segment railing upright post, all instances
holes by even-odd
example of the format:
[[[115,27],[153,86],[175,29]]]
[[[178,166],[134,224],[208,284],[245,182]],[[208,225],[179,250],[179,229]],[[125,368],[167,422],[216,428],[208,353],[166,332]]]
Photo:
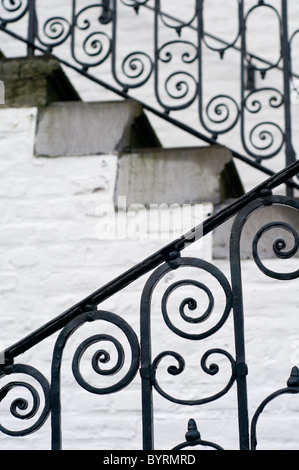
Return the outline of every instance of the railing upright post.
[[[28,37],[27,56],[29,57],[34,55],[35,48],[34,45],[35,40],[37,32],[36,10],[36,0],[28,0],[28,12],[29,16],[28,27]]]
[[[285,128],[285,144],[286,162],[286,166],[291,165],[296,159],[296,155],[292,143],[292,123],[291,110],[290,89],[291,67],[291,57],[289,37],[288,26],[288,13],[287,0],[282,0],[282,28],[281,47],[283,62],[284,97]],[[293,197],[294,193],[294,189],[287,185],[287,196]]]

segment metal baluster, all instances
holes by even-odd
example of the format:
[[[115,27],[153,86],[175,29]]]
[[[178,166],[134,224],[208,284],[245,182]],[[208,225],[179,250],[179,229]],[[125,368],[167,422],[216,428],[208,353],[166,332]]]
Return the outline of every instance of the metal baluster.
[[[288,13],[287,0],[282,0],[282,32],[281,43],[283,62],[284,96],[285,129],[285,143],[286,163],[286,167],[292,163],[296,160],[296,155],[292,143],[292,119],[291,114],[290,91],[291,65],[290,45],[288,33]],[[294,189],[288,185],[286,190],[289,197],[293,197],[294,193]]]
[[[37,28],[36,7],[36,0],[28,0],[28,11],[29,15],[28,28],[28,37],[27,54],[29,57],[34,55],[35,49],[34,45],[36,36],[37,34]]]

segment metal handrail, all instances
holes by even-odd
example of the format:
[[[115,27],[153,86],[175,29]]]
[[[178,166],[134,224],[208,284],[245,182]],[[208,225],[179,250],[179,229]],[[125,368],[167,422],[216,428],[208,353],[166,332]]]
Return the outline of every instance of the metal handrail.
[[[102,348],[92,357],[92,365],[95,373],[115,376],[122,368],[125,361],[124,348],[115,337],[103,332],[86,339],[77,347],[72,363],[72,372],[79,385],[84,389],[94,394],[105,395],[118,392],[128,386],[139,371],[141,378],[143,442],[143,450],[154,450],[153,421],[154,412],[152,395],[154,390],[167,400],[185,406],[201,406],[216,400],[226,394],[236,384],[240,450],[248,450],[257,448],[257,425],[260,416],[267,405],[281,395],[299,393],[299,370],[293,368],[287,389],[281,389],[268,396],[257,409],[250,426],[247,398],[247,380],[248,369],[246,364],[242,288],[240,242],[243,227],[253,213],[260,208],[278,204],[299,211],[299,203],[292,198],[272,195],[272,190],[285,183],[299,171],[299,160],[264,182],[181,237],[172,242],[46,324],[4,351],[4,364],[0,365],[0,379],[9,377],[10,382],[0,388],[0,403],[13,388],[20,386],[27,389],[33,395],[33,408],[26,414],[19,414],[18,409],[27,409],[24,399],[15,399],[10,408],[13,417],[24,420],[35,416],[41,400],[39,393],[31,383],[13,380],[14,375],[23,374],[38,382],[44,396],[44,405],[35,423],[20,431],[12,431],[0,422],[0,432],[15,437],[25,436],[39,430],[51,414],[52,450],[62,449],[61,412],[61,368],[63,352],[69,337],[83,325],[89,322],[104,321],[119,329],[125,334],[131,349],[131,362],[127,372],[115,385],[96,387],[85,380],[80,371],[80,364],[83,353],[93,344],[103,341],[112,343],[118,352],[117,364],[110,369],[101,371],[100,362],[109,362],[109,353]],[[177,365],[168,366],[167,372],[172,376],[180,375],[185,370],[185,361],[179,353],[172,351],[163,351],[152,360],[151,313],[151,299],[155,287],[164,276],[182,267],[191,267],[214,277],[223,289],[226,301],[223,314],[216,324],[203,332],[187,332],[173,324],[167,312],[167,301],[172,292],[180,286],[192,285],[202,290],[208,295],[209,305],[205,313],[197,319],[185,314],[184,307],[194,310],[197,306],[195,299],[188,297],[181,303],[180,314],[187,323],[202,323],[209,318],[214,306],[213,294],[197,275],[195,280],[183,280],[169,285],[163,296],[161,306],[162,314],[167,327],[176,335],[194,342],[210,337],[224,325],[229,315],[233,312],[235,347],[235,357],[228,351],[218,348],[209,349],[201,358],[201,367],[206,374],[213,375],[218,374],[219,366],[214,362],[208,367],[210,356],[217,354],[227,361],[231,369],[231,375],[225,387],[214,395],[196,399],[179,398],[165,391],[158,381],[157,374],[161,360],[171,358]],[[235,220],[231,231],[230,252],[231,284],[215,265],[200,259],[180,256],[183,250],[217,228],[234,216]],[[143,288],[140,306],[140,341],[130,325],[120,316],[100,309],[101,303],[151,271],[150,275]],[[299,249],[299,235],[291,225],[282,221],[268,223],[259,230],[253,240],[253,259],[260,270],[267,276],[284,281],[298,279],[299,270],[290,273],[269,271],[260,258],[257,246],[264,233],[278,226],[293,235],[295,246],[286,252],[287,245],[281,237],[274,242],[273,249],[278,258],[284,259],[293,257]],[[51,365],[51,384],[40,371],[30,365],[14,363],[18,357],[55,333],[59,333],[54,346]],[[172,449],[176,450],[188,447],[205,446],[220,450],[221,446],[213,442],[202,439],[194,420],[189,420],[186,441]]]
[[[269,195],[273,189],[285,183],[298,173],[299,169],[299,161],[296,161],[288,167],[279,172],[238,199],[223,209],[211,216],[205,221],[188,232],[153,254],[144,260],[84,299],[54,319],[31,334],[5,350],[5,358],[8,363],[47,337],[58,331],[79,315],[88,310],[93,306],[103,302],[141,277],[159,266],[160,264],[174,260],[179,256],[180,252],[200,239],[213,231],[219,226],[231,218],[253,201],[260,197]]]
[[[86,20],[83,28],[79,21],[95,4],[77,11],[76,0],[72,3],[72,21],[58,16],[49,17],[44,24],[40,25],[35,0],[27,0],[27,6],[22,8],[23,2],[15,6],[13,10],[15,16],[5,15],[6,7],[3,3],[4,14],[0,18],[0,30],[28,46],[28,56],[37,51],[44,54],[52,54],[60,63],[123,98],[136,99],[145,109],[202,141],[212,145],[219,142],[219,138],[239,125],[242,151],[225,144],[234,157],[270,176],[276,173],[265,163],[285,149],[286,161],[282,168],[293,162],[296,158],[292,142],[292,130],[290,100],[290,79],[298,76],[292,71],[291,56],[291,49],[294,38],[299,32],[295,31],[289,39],[287,0],[281,0],[281,12],[264,2],[259,2],[246,13],[243,0],[238,0],[239,29],[235,39],[230,43],[205,30],[204,19],[205,0],[197,0],[192,21],[183,22],[161,10],[160,0],[155,0],[154,7],[149,5],[147,0],[103,0],[97,7],[103,10],[98,22],[102,29],[95,33],[89,31],[90,22]],[[239,104],[233,97],[221,93],[212,97],[208,104],[204,104],[204,91],[202,87],[202,47],[210,49],[212,53],[219,53],[222,58],[227,50],[232,49],[240,52],[241,95]],[[140,12],[142,7],[152,12],[155,20],[153,57],[142,51],[129,52],[122,60],[123,77],[116,68],[117,54],[117,23],[119,6],[135,9],[136,13]],[[281,45],[277,62],[273,63],[247,50],[246,27],[248,19],[252,13],[261,7],[268,8],[279,20],[279,34]],[[271,86],[247,89],[247,74],[257,71],[264,76],[274,68],[283,72],[284,82],[282,91]],[[284,126],[273,118],[269,121],[258,120],[262,104],[260,99],[263,93],[270,93],[269,105],[273,111],[284,108]],[[176,111],[188,108],[198,99],[200,128],[196,125],[192,126],[174,116]],[[172,49],[174,47],[187,47],[176,69],[171,68],[166,81],[160,83],[160,69],[172,64]],[[146,85],[153,76],[155,100],[146,101],[134,96],[134,90]],[[104,80],[98,76],[94,68],[111,59],[113,82]],[[21,20],[28,13],[28,34],[25,38],[8,26]],[[198,37],[197,43],[181,40],[180,33],[185,29],[192,29]],[[161,25],[171,34],[176,33],[177,39],[160,43],[159,32]],[[83,58],[78,58],[76,44],[76,33],[86,31],[82,46]],[[70,57],[66,58],[57,53],[54,49],[70,40]],[[257,116],[257,122],[247,133],[246,122],[248,116]],[[290,196],[294,194],[294,189],[299,189],[299,184],[294,181],[287,184],[287,191]],[[220,47],[212,47],[205,41],[208,37],[219,41]],[[198,78],[187,67],[195,65],[198,70]],[[174,82],[175,95],[168,90],[170,80]],[[167,100],[160,94],[163,86],[166,90]],[[179,27],[168,24],[167,19],[176,22]],[[111,27],[111,37],[105,29]],[[253,63],[255,59],[261,66]],[[89,42],[91,50],[87,49]],[[127,73],[125,67],[130,68]]]

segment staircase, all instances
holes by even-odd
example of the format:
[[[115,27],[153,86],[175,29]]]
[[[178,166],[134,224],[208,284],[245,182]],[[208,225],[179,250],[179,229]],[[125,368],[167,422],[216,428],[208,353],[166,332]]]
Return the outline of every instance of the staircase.
[[[27,5],[4,8],[0,29],[10,37],[28,45],[28,58],[3,58],[0,63],[0,77],[6,84],[6,104],[0,111],[0,153],[2,216],[0,229],[2,316],[2,348],[0,374],[0,444],[4,448],[19,448],[136,449],[234,448],[255,450],[260,444],[297,447],[296,434],[282,419],[293,420],[294,407],[275,399],[299,394],[296,324],[299,315],[295,295],[298,278],[299,230],[298,201],[291,196],[297,189],[298,160],[277,172],[262,163],[272,159],[239,152],[219,143],[221,132],[201,132],[172,116],[178,111],[189,108],[195,101],[172,105],[159,101],[160,108],[131,96],[146,81],[134,55],[126,54],[131,72],[122,83],[113,67],[117,88],[91,70],[112,55],[115,60],[120,7],[138,21],[144,10],[154,15],[157,27],[160,21],[177,36],[174,44],[180,48],[187,28],[194,30],[194,22],[179,21],[161,11],[160,2],[126,0],[101,2],[100,26],[112,29],[111,48],[98,50],[99,43],[89,35],[91,50],[82,61],[71,40],[72,62],[55,54],[59,47],[88,30],[91,25],[80,21],[87,10],[76,11],[77,1],[72,4],[72,20],[50,17],[42,38],[36,1],[29,0]],[[149,119],[148,111],[200,139],[201,146],[163,147]],[[64,71],[69,68],[126,99],[83,102]],[[237,106],[239,118],[244,125],[244,112],[252,106],[254,116],[260,107],[254,98],[257,73],[270,74],[273,64],[264,63],[261,71],[254,62],[247,76],[252,79],[243,110]],[[237,169],[238,160],[271,176],[248,192],[244,190],[244,176]],[[277,405],[279,424],[284,431],[280,436],[277,426],[269,426],[266,433],[260,432],[261,414],[273,400]],[[155,65],[147,71],[147,79],[171,61],[172,55],[155,42]],[[286,125],[283,149],[287,160],[294,160],[290,131]],[[189,52],[182,56],[184,65],[200,62],[198,52],[208,33],[200,38],[196,57]],[[214,37],[218,44],[216,51],[222,58],[238,43],[226,43]],[[27,38],[10,27],[22,19],[29,19]],[[278,93],[271,89],[270,110],[282,107]],[[202,28],[204,1],[197,1],[195,16]],[[239,30],[242,60],[246,62],[244,29]],[[211,101],[218,119],[220,125],[225,107]],[[239,20],[244,21],[243,1],[239,1]],[[281,18],[286,19],[286,1],[282,1]],[[175,87],[184,96],[183,79]],[[284,124],[289,123],[289,112],[286,108]],[[263,144],[269,134],[260,132]],[[88,366],[96,377],[87,375]],[[285,97],[290,91],[284,82]],[[156,87],[155,98],[162,98]],[[287,196],[280,195],[286,185]]]

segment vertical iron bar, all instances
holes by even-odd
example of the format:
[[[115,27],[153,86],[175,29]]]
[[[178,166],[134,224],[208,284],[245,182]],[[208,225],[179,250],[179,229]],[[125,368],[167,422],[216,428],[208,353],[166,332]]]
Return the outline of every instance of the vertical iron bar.
[[[142,382],[142,415],[143,437],[143,450],[154,450],[154,439],[153,406],[152,385],[150,373],[151,361],[151,330],[149,314],[150,308],[143,300],[142,304],[141,315],[141,368],[140,370]],[[146,315],[146,320],[142,317]]]
[[[197,9],[198,21],[197,25],[198,29],[198,42],[197,46],[198,50],[198,103],[199,115],[202,125],[204,121],[203,116],[203,84],[202,79],[203,75],[202,71],[203,65],[202,60],[203,62],[202,49],[202,42],[204,38],[203,17],[203,12],[204,4],[203,0],[197,0]]]
[[[34,55],[34,53],[35,49],[33,45],[35,41],[35,39],[37,35],[37,31],[36,10],[36,0],[28,0],[28,12],[29,16],[28,27],[28,41],[29,43],[27,47],[27,56],[30,57]]]
[[[150,308],[151,296],[145,287],[141,301],[140,320],[141,360],[140,371],[142,382],[142,416],[143,438],[143,450],[154,450],[154,418],[153,401],[152,384],[150,372],[151,364],[151,335]],[[160,5],[160,0],[155,0],[155,8],[154,13],[155,17],[154,22],[154,35],[155,79],[156,92],[158,97],[157,78],[158,62],[159,58],[158,47],[158,34]]]
[[[76,0],[72,0],[72,13],[71,32],[71,52],[72,56],[76,61],[75,52],[75,36],[76,18]]]
[[[292,143],[292,122],[291,113],[290,90],[291,66],[291,58],[290,45],[288,31],[288,13],[287,0],[282,0],[282,25],[281,46],[283,62],[284,98],[285,127],[285,139],[286,167],[292,163],[296,160],[296,155]],[[287,186],[287,196],[292,197],[294,196],[294,190],[291,186]]]
[[[249,425],[248,410],[247,387],[247,382],[246,378],[247,374],[247,370],[245,354],[244,316],[243,305],[242,279],[241,272],[240,249],[240,238],[241,228],[237,227],[232,233],[231,242],[231,251],[230,255],[233,299],[234,328],[236,356],[237,386],[238,411],[239,427],[239,436],[240,450],[249,450]]]
[[[159,94],[159,30],[158,32],[159,24],[159,23],[160,0],[155,0],[154,13],[155,17],[154,18],[154,86],[155,94],[156,98],[163,108],[163,105],[160,101]]]
[[[237,376],[238,415],[239,425],[239,436],[240,450],[249,450],[249,425],[247,395],[247,383],[246,379],[247,371],[245,356],[244,318],[243,309],[243,301],[240,256],[240,246],[238,236],[234,231],[232,233],[230,258],[233,295],[234,329],[236,354]],[[246,24],[244,12],[244,0],[240,0],[239,7],[239,27],[241,38],[241,90],[242,96],[241,100],[242,116],[242,121],[244,118],[243,114],[244,112],[244,91],[246,46]]]
[[[246,92],[246,87],[245,83],[247,78],[247,66],[246,62],[247,48],[246,27],[246,23],[244,9],[244,0],[240,0],[239,5],[239,30],[241,42],[240,53],[240,90],[241,94],[240,101],[240,132],[242,144],[245,150],[245,108],[246,100],[245,96]]]

